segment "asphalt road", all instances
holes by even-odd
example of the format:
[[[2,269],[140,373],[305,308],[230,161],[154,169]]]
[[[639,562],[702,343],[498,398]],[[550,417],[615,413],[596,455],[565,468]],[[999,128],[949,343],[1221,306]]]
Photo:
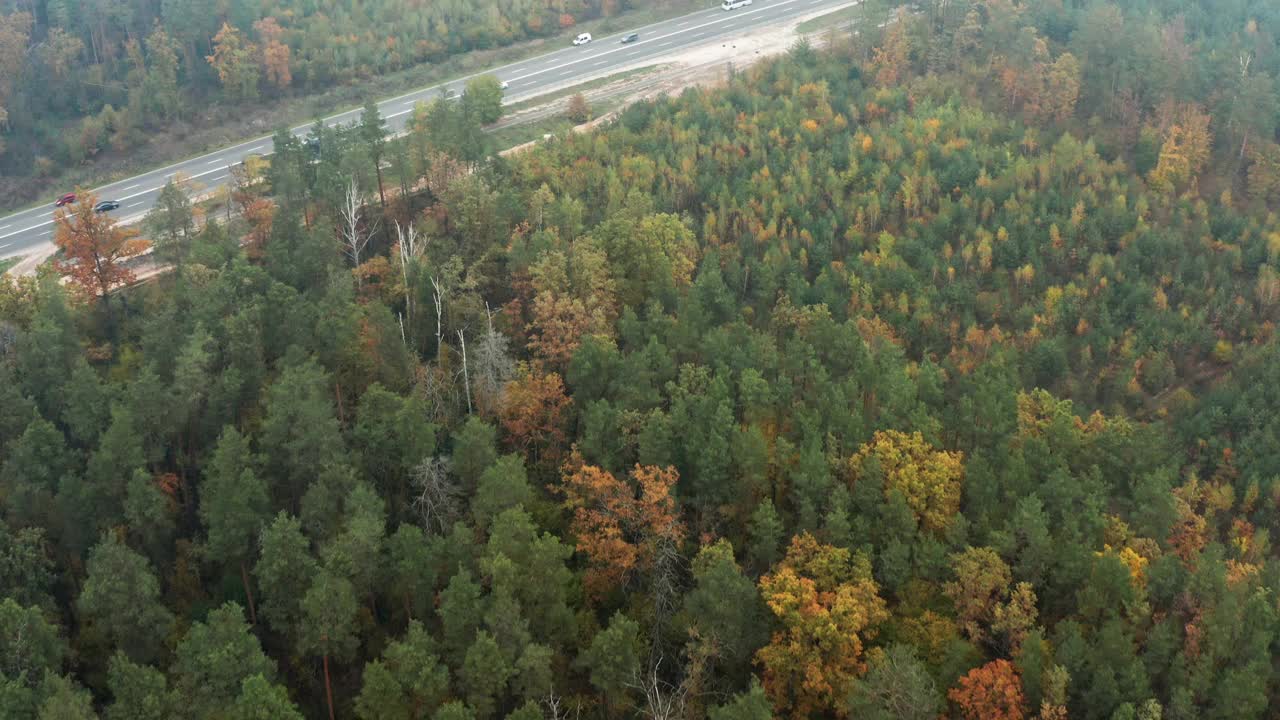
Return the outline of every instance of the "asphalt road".
[[[573,46],[484,72],[508,83],[505,103],[520,102],[563,87],[621,71],[639,64],[650,63],[690,48],[733,39],[750,30],[783,23],[798,16],[850,4],[848,0],[755,0],[755,4],[724,12],[719,5],[684,16],[599,37],[584,46]],[[121,203],[115,214],[126,222],[139,219],[150,209],[165,182],[179,172],[212,191],[226,182],[231,168],[249,155],[271,155],[273,144],[270,136],[264,136],[95,189],[100,200],[113,199]],[[0,218],[0,258],[22,255],[45,249],[52,242],[54,205],[48,204]],[[460,94],[471,75],[380,102],[378,107],[392,132],[402,131],[416,103],[437,98],[444,89]],[[360,109],[325,118],[326,125],[347,124],[359,121]],[[639,33],[638,41],[621,45],[621,37],[633,32]],[[313,123],[292,129],[297,136],[306,136]]]

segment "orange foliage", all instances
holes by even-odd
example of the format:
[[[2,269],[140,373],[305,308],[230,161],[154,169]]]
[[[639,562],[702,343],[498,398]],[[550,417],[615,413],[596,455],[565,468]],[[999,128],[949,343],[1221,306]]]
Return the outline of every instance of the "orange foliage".
[[[128,258],[138,255],[149,247],[148,241],[137,239],[138,231],[132,228],[119,227],[111,215],[93,211],[99,199],[92,193],[82,192],[76,205],[55,209],[54,217],[55,227],[54,241],[67,258],[54,264],[57,271],[68,276],[77,289],[86,297],[105,297],[112,289],[130,284],[136,276],[124,263]]]
[[[853,681],[865,671],[863,638],[874,635],[874,627],[890,618],[865,558],[853,556],[849,550],[820,544],[808,533],[794,537],[784,559],[773,572],[759,580],[760,592],[784,629],[774,634],[770,643],[756,654],[764,670],[764,687],[778,715],[788,715],[797,720],[817,714],[827,717],[846,717],[845,702]]]
[[[250,256],[260,256],[271,233],[276,207],[270,200],[262,198],[247,199],[242,208],[242,214],[250,226],[246,237]]]
[[[500,419],[509,444],[530,454],[538,461],[555,462],[560,456],[566,437],[566,427],[571,399],[566,395],[561,377],[555,373],[545,373],[525,367],[520,377],[506,384]]]
[[[284,88],[290,85],[292,81],[290,66],[291,48],[282,41],[283,31],[274,17],[268,17],[254,23],[254,27],[263,43],[262,48],[262,62],[266,79],[278,88]]]
[[[657,545],[662,541],[681,542],[685,533],[671,491],[679,478],[675,469],[636,465],[630,474],[630,483],[619,480],[606,470],[586,464],[575,449],[562,471],[562,483],[559,490],[566,498],[565,505],[573,514],[571,529],[576,539],[576,549],[588,557],[588,567],[583,580],[584,588],[590,597],[598,599],[610,591],[622,587],[633,569],[643,569],[651,565]]]
[[[1008,660],[998,659],[971,671],[960,679],[958,686],[948,691],[948,698],[959,706],[962,716],[968,720],[1021,720],[1024,716],[1024,700],[1019,677],[1013,665]]]

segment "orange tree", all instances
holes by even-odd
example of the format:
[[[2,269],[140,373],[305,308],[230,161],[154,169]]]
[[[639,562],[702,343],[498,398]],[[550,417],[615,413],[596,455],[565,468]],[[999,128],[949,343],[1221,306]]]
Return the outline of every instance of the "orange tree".
[[[1020,679],[1014,666],[1008,660],[998,659],[972,670],[959,680],[959,684],[948,692],[949,699],[957,705],[966,720],[1021,720],[1024,716],[1024,701]]]
[[[671,542],[678,545],[686,533],[671,492],[678,480],[678,475],[674,468],[636,465],[629,475],[630,483],[601,468],[585,464],[575,448],[562,471],[562,483],[559,490],[565,498],[565,505],[573,514],[571,526],[577,549],[588,558],[588,566],[582,582],[587,594],[596,599],[624,585],[633,569],[649,569],[660,542]]]
[[[764,599],[783,627],[756,656],[763,668],[765,689],[777,715],[787,715],[798,720],[816,715],[845,717],[845,701],[855,679],[865,671],[863,640],[874,634],[874,628],[890,617],[865,557],[853,555],[849,550],[821,544],[807,533],[793,538],[785,558],[772,573],[761,578],[759,586]]]
[[[55,269],[68,277],[77,289],[86,297],[101,297],[106,303],[110,290],[129,284],[135,280],[134,274],[123,262],[149,248],[149,242],[138,238],[138,230],[119,226],[114,218],[108,214],[95,212],[94,207],[99,200],[91,192],[77,192],[80,201],[74,206],[59,208],[54,213],[55,230],[54,241],[66,258],[55,263]]]

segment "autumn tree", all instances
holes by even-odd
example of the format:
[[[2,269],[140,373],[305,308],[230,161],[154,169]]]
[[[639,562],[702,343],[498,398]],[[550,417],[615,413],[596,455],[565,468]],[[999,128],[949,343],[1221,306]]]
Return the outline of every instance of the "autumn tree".
[[[573,517],[572,524],[578,550],[587,556],[589,565],[583,586],[595,599],[623,585],[633,569],[650,567],[660,541],[677,541],[684,536],[684,528],[677,514],[675,501],[671,493],[679,477],[674,469],[636,465],[629,475],[629,482],[620,480],[601,468],[585,464],[575,453],[562,472],[560,490]]]
[[[959,684],[948,692],[948,698],[955,703],[966,720],[1021,720],[1024,716],[1024,701],[1019,677],[1014,666],[1007,660],[997,659],[971,671],[959,680]]]
[[[119,226],[113,215],[94,211],[98,200],[91,192],[78,193],[78,202],[71,206],[56,209],[54,215],[55,230],[54,241],[66,258],[55,263],[56,269],[69,277],[78,290],[87,297],[99,297],[107,304],[111,290],[133,283],[136,275],[127,266],[128,260],[146,250],[150,245],[144,240],[140,240],[136,229]]]
[[[958,452],[950,452],[933,449],[918,432],[910,434],[891,430],[878,432],[848,462],[851,483],[856,484],[882,477],[886,500],[894,493],[900,493],[924,530],[934,533],[943,533],[959,510],[963,469],[963,455]]]
[[[976,642],[987,638],[987,629],[995,617],[998,604],[1008,595],[1011,576],[1009,567],[993,549],[984,547],[976,548],[971,547],[951,557],[955,580],[945,583],[945,593],[954,602],[961,625],[967,635]]]
[[[816,713],[845,717],[845,702],[855,679],[865,671],[864,640],[874,636],[878,625],[890,618],[866,558],[844,549],[820,544],[811,534],[795,535],[784,559],[773,571],[759,580],[760,592],[782,628],[756,656],[764,671],[764,685],[776,713],[800,720]]]
[[[240,30],[225,22],[213,39],[213,54],[205,58],[215,71],[226,95],[232,102],[243,102],[257,98],[258,93],[259,68],[257,47],[251,42],[246,40]]]
[[[505,386],[500,416],[501,423],[509,445],[528,454],[535,464],[544,462],[550,464],[557,463],[567,436],[567,424],[573,401],[567,396],[560,376],[553,372],[544,372],[534,367],[526,366],[521,368],[520,375]]]
[[[569,120],[575,123],[581,124],[590,120],[592,115],[592,110],[589,103],[584,95],[579,92],[570,97],[566,108],[565,115]]]
[[[267,17],[253,23],[261,44],[261,61],[264,74],[268,82],[281,90],[287,87],[293,82],[290,67],[291,48],[282,40],[284,32],[274,17]]]

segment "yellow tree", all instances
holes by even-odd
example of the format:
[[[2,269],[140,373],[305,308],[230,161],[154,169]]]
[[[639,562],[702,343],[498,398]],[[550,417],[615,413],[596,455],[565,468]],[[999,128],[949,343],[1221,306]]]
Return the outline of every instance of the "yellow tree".
[[[793,538],[785,558],[772,573],[761,578],[759,586],[766,603],[783,627],[756,656],[763,668],[765,689],[778,716],[787,715],[797,720],[817,714],[827,717],[846,717],[845,702],[854,680],[866,670],[863,659],[864,643],[889,616],[865,557],[853,555],[849,550],[820,544],[808,533]]]
[[[891,430],[879,432],[849,460],[850,481],[855,483],[864,478],[874,464],[883,475],[885,495],[900,491],[924,530],[931,532],[942,532],[947,528],[959,509],[963,471],[963,453],[934,450],[919,433],[908,434]]]
[[[74,286],[86,297],[101,297],[106,303],[112,289],[132,283],[136,276],[125,264],[126,260],[146,250],[150,246],[147,241],[138,239],[138,230],[131,228],[121,227],[111,215],[94,211],[98,200],[92,193],[78,191],[79,203],[57,209],[54,214],[55,228],[54,241],[66,258],[55,263],[55,269],[69,277]]]
[[[253,43],[246,40],[238,29],[225,22],[213,40],[214,48],[213,55],[205,57],[217,74],[225,92],[233,101],[245,101],[257,98],[259,74],[257,61],[258,49]]]

